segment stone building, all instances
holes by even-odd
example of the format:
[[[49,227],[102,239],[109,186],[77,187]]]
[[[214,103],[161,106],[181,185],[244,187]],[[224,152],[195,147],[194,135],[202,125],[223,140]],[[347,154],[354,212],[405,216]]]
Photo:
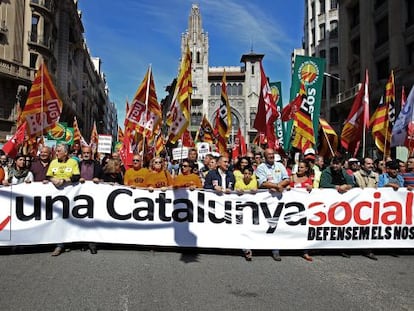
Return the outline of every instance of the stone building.
[[[253,123],[255,118],[259,98],[260,78],[260,62],[265,55],[252,52],[242,55],[240,61],[242,65],[236,66],[209,67],[209,45],[208,34],[202,29],[202,20],[199,5],[193,4],[191,10],[189,17],[188,28],[181,38],[181,53],[184,58],[186,47],[188,43],[192,56],[192,81],[193,87],[190,130],[194,134],[198,129],[204,113],[214,127],[216,112],[220,105],[221,101],[220,94],[222,77],[225,70],[226,74],[228,99],[230,103],[233,123],[232,133],[236,135],[239,128],[246,138],[246,142],[252,142],[256,135],[256,131],[253,127]],[[163,102],[169,105],[171,101],[171,93]],[[173,81],[171,86],[167,87],[167,92],[174,92]]]
[[[113,113],[113,109],[107,107],[112,105],[109,100],[108,91],[104,75],[101,70],[100,61],[91,57],[83,35],[84,31],[80,13],[78,9],[76,0],[8,0],[0,2],[0,97],[2,101],[0,105],[0,139],[4,141],[6,135],[14,132],[17,107],[19,105],[23,108],[36,71],[42,62],[46,63],[56,88],[63,102],[63,110],[60,120],[71,125],[76,115],[80,128],[86,139],[89,139],[94,120],[98,127],[98,132],[112,134],[114,123],[108,124],[107,112]]]

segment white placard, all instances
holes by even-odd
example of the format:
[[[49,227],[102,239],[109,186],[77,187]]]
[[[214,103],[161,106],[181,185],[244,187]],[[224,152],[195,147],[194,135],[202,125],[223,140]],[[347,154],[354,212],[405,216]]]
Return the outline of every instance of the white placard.
[[[109,155],[112,151],[112,136],[110,135],[102,135],[102,134],[98,136],[98,152],[101,153],[109,153]]]
[[[180,148],[176,148],[172,149],[172,152],[173,160],[179,160],[188,158],[189,149],[186,147],[178,147]]]

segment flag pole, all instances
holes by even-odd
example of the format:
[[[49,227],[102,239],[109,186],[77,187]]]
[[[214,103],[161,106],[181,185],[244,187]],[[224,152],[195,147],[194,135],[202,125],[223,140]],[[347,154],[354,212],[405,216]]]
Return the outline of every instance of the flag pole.
[[[43,134],[43,114],[44,96],[44,61],[42,58],[41,71],[41,119],[40,117],[41,125],[40,134]]]
[[[332,156],[333,158],[335,155],[335,154],[329,140],[327,135],[325,131],[324,131],[322,127],[322,132],[323,132],[329,148]]]
[[[151,64],[149,64],[148,74],[147,79],[146,93],[145,100],[145,113],[144,118],[145,116],[145,121],[147,121],[148,105],[148,101],[150,85],[150,80],[152,72],[151,71]],[[143,153],[144,153],[145,144],[146,130],[145,126],[144,124],[143,139],[143,145],[142,143]]]

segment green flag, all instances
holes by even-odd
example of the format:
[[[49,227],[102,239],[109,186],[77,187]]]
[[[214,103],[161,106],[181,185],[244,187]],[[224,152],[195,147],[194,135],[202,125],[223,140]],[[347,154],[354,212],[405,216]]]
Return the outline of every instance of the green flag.
[[[272,95],[276,105],[279,116],[277,120],[275,121],[275,125],[274,127],[276,136],[279,142],[280,148],[284,148],[284,132],[285,132],[283,123],[281,120],[281,112],[283,108],[282,91],[281,83],[280,81],[278,82],[273,82],[269,83],[271,89]]]
[[[323,78],[325,67],[325,59],[299,55],[295,56],[294,69],[292,76],[292,82],[290,90],[290,102],[295,98],[299,91],[301,82],[303,82],[307,91],[307,100],[302,104],[302,108],[309,112],[311,116],[313,124],[313,128],[315,135],[315,142],[317,145],[317,136],[319,125],[319,121],[323,83]],[[289,150],[291,145],[291,141],[293,121],[287,121],[284,140],[285,144],[284,146],[285,152]]]

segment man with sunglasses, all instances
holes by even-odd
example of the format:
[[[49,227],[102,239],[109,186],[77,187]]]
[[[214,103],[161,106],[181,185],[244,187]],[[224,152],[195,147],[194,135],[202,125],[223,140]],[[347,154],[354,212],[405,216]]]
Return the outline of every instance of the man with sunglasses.
[[[132,162],[132,167],[126,170],[125,174],[124,175],[124,185],[127,185],[133,187],[131,188],[141,187],[145,187],[145,180],[148,173],[148,168],[142,166],[142,158],[139,154],[134,154]]]
[[[175,175],[173,186],[175,188],[188,188],[191,190],[193,190],[197,188],[202,188],[202,185],[200,177],[197,174],[193,173],[193,167],[188,160],[183,160],[180,167],[180,172],[176,177]]]

